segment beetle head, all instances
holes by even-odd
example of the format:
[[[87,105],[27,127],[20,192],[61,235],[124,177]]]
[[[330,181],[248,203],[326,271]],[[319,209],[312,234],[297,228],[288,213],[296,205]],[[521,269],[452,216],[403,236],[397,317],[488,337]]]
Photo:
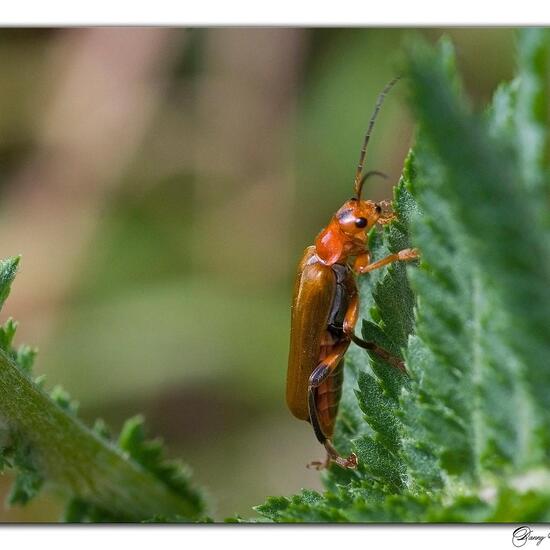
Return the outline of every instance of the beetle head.
[[[367,232],[377,223],[386,223],[393,218],[393,214],[386,212],[386,206],[384,202],[378,203],[368,200],[358,200],[354,197],[344,203],[332,218],[328,226],[320,232],[315,241],[317,254],[322,261],[328,265],[341,261],[349,255],[353,255],[362,250],[367,241]]]
[[[348,237],[355,238],[369,231],[378,221],[382,213],[382,207],[378,204],[369,200],[359,200],[352,198],[343,205],[337,212],[335,216],[341,231]]]

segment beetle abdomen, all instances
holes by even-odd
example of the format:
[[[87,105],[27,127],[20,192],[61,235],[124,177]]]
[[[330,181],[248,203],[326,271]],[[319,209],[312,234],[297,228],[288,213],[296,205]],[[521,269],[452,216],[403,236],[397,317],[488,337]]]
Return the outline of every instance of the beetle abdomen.
[[[343,376],[343,359],[333,371],[326,381],[317,388],[315,398],[317,413],[320,426],[323,433],[327,438],[331,438],[333,434],[338,407],[342,392]]]

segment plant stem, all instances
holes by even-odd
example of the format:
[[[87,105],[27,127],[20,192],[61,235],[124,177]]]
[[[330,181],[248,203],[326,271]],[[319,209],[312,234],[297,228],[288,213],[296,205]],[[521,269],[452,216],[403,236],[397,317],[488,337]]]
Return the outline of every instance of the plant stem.
[[[196,515],[193,505],[175,493],[112,444],[94,433],[52,401],[45,392],[32,383],[7,355],[0,348],[0,414],[7,422],[30,446],[33,460],[45,477],[66,492],[81,498],[132,522],[148,519],[158,515],[171,516],[176,515],[192,518]]]

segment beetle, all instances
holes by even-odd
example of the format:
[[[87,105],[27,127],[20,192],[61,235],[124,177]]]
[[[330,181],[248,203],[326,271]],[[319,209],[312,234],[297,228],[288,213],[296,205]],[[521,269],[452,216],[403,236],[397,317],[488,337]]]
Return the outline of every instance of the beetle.
[[[359,298],[355,275],[365,274],[396,261],[410,261],[420,257],[417,249],[408,248],[371,263],[371,255],[368,248],[368,232],[376,223],[385,224],[395,217],[387,208],[387,204],[362,199],[362,188],[366,180],[373,175],[386,176],[378,171],[370,171],[363,175],[363,170],[367,147],[375,121],[384,99],[399,77],[386,85],[378,97],[362,146],[354,181],[355,195],[343,204],[316,238],[312,246],[307,247],[298,267],[291,309],[290,347],[287,376],[286,399],[288,407],[294,416],[310,423],[319,442],[324,445],[328,455],[325,463],[315,462],[310,464],[319,469],[333,462],[344,468],[356,468],[358,459],[353,452],[348,458],[341,457],[331,442],[343,383],[343,358],[351,342],[374,353],[391,365],[406,373],[404,362],[372,341],[366,341],[355,334],[355,326],[358,319]]]

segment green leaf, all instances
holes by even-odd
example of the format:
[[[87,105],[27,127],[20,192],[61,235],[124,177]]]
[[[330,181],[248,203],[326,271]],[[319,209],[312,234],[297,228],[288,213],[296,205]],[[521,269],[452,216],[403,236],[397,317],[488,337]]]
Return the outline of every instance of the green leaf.
[[[87,429],[76,417],[78,404],[58,385],[48,394],[42,388],[43,376],[33,382],[30,372],[37,352],[28,346],[12,347],[17,324],[10,319],[0,327],[0,470],[8,467],[15,468],[16,476],[7,503],[24,505],[37,493],[46,481],[70,497],[64,518],[68,521],[143,521],[153,517],[182,518],[189,521],[202,519],[205,505],[199,492],[191,485],[189,474],[181,464],[164,460],[161,443],[145,441],[141,419],[133,419],[126,424],[120,439],[120,448],[111,440],[104,422],[97,422],[93,431]],[[20,259],[0,260],[0,304],[6,300]]]
[[[20,259],[20,257],[14,257],[3,260],[0,260],[0,308],[3,307],[4,303],[8,296],[10,291],[11,285],[15,277]]]
[[[17,504],[24,505],[38,493],[44,482],[44,478],[36,464],[31,448],[22,441],[14,441],[13,448],[9,451],[13,456],[13,466],[18,470],[10,492],[7,499],[7,503],[11,506]]]
[[[518,41],[519,63],[519,85],[517,93],[515,116],[515,125],[516,139],[520,160],[521,182],[524,189],[535,199],[546,198],[546,202],[540,200],[540,205],[547,208],[550,191],[548,187],[549,145],[548,125],[550,121],[550,114],[548,102],[549,90],[549,83],[548,79],[550,60],[549,36],[547,30],[542,28],[523,29],[519,34]]]
[[[60,386],[58,385],[51,390],[50,395],[51,399],[56,403],[64,410],[70,414],[76,416],[78,409],[79,405],[77,401],[71,399],[70,395]]]
[[[396,264],[370,277],[360,278],[364,336],[404,357],[410,377],[403,377],[373,355],[367,364],[364,353],[352,349],[346,363],[352,386],[345,385],[337,426],[336,444],[345,449],[345,437],[352,438],[360,466],[353,473],[333,466],[325,479],[327,491],[308,502],[302,497],[272,498],[256,510],[271,521],[411,521],[418,522],[547,521],[550,516],[549,484],[550,426],[550,277],[548,97],[550,38],[549,30],[525,29],[519,33],[519,77],[499,86],[485,115],[472,114],[457,72],[451,43],[445,39],[436,49],[418,41],[411,46],[408,68],[412,107],[419,126],[415,147],[405,162],[402,179],[396,188],[394,208],[399,217],[380,236],[370,239],[375,258],[412,245],[421,249],[419,266]],[[526,481],[534,476],[541,481],[530,486]]]
[[[118,444],[121,449],[128,453],[130,457],[152,474],[183,499],[191,504],[192,508],[198,511],[204,510],[205,504],[200,493],[192,487],[190,471],[183,463],[164,459],[164,448],[160,440],[145,440],[144,419],[139,415],[126,421],[121,432]],[[183,517],[180,513],[179,517]]]
[[[514,156],[491,136],[485,123],[469,113],[446,83],[443,69],[433,54],[423,51],[412,65],[416,109],[422,125],[423,147],[418,149],[419,178],[416,184],[416,195],[424,214],[424,227],[417,230],[417,239],[430,273],[415,279],[419,297],[431,305],[423,310],[428,317],[418,319],[417,332],[436,354],[436,359],[452,368],[443,369],[453,373],[455,378],[425,390],[429,395],[448,393],[447,405],[464,444],[448,450],[461,460],[463,473],[477,474],[477,462],[491,470],[512,462],[535,462],[548,452],[548,438],[543,427],[548,425],[548,395],[545,389],[550,382],[546,359],[550,350],[550,307],[548,245],[542,227],[537,228],[535,203],[524,193]],[[442,116],[454,130],[450,136],[433,121]],[[424,380],[442,368],[432,363],[430,372],[424,368]],[[440,235],[439,248],[432,247],[434,231]],[[443,283],[460,291],[444,292]],[[520,220],[530,220],[519,231]],[[434,288],[434,273],[441,283]]]

